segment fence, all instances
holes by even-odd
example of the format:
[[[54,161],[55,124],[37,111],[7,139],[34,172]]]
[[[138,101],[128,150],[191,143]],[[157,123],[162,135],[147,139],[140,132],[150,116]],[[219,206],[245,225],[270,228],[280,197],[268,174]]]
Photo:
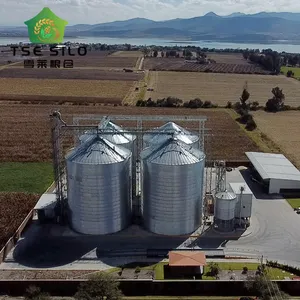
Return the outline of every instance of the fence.
[[[120,288],[125,296],[231,296],[250,295],[249,291],[245,289],[243,281],[210,281],[188,280],[153,281],[151,280],[120,280]],[[33,285],[40,287],[43,292],[47,292],[54,296],[73,296],[76,292],[80,283],[86,280],[20,280],[16,281],[0,280],[0,293],[16,296],[22,296],[28,287],[28,286]],[[292,296],[300,296],[300,281],[277,281],[281,289]]]

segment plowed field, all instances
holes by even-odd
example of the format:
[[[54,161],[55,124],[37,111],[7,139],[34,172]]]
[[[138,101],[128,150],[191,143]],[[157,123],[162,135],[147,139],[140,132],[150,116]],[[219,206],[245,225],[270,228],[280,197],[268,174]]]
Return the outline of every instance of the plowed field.
[[[55,109],[60,109],[63,118],[72,123],[72,116],[80,114],[125,115],[202,115],[208,118],[206,127],[210,129],[213,136],[207,139],[206,146],[208,157],[212,159],[224,159],[230,161],[237,161],[246,160],[244,151],[255,151],[259,150],[255,144],[249,139],[230,116],[224,111],[193,110],[185,109],[177,109],[126,107],[111,107],[107,106],[97,107],[92,107],[86,106],[80,107],[70,106],[30,105],[4,104],[0,104],[1,113],[0,124],[0,140],[2,141],[0,151],[0,161],[51,161],[52,156],[50,126],[49,119],[49,114]],[[198,123],[190,123],[184,122],[183,126],[193,130],[198,130]],[[152,124],[152,126],[158,126],[163,124]]]
[[[85,101],[85,98],[93,97],[93,102],[99,98],[99,102],[103,102],[103,99],[107,99],[112,98],[114,103],[116,101],[121,102],[131,87],[135,83],[132,81],[115,81],[103,80],[99,81],[93,80],[72,80],[42,79],[30,79],[0,78],[0,100],[16,100],[26,98],[25,100],[29,100],[27,96],[32,96],[34,101],[38,96],[41,102],[44,96],[46,102],[48,97],[57,97],[59,102],[59,97],[78,97],[80,101]],[[71,98],[69,102],[73,102]]]
[[[145,99],[150,97],[154,100],[170,96],[177,97],[187,101],[197,97],[204,101],[211,101],[212,103],[224,106],[229,101],[233,103],[239,101],[244,84],[248,82],[248,89],[250,93],[250,101],[257,101],[263,106],[272,95],[271,91],[274,87],[278,86],[283,89],[286,98],[285,104],[297,107],[300,106],[300,93],[299,95],[300,82],[293,79],[282,76],[257,75],[217,74],[196,73],[186,72],[150,72],[149,88],[153,88],[154,92],[146,92]]]
[[[7,67],[7,68],[0,70],[0,78],[24,78],[47,79],[57,79],[61,80],[66,79],[77,79],[92,80],[123,81],[138,81],[142,78],[142,74],[132,73],[126,73],[122,71],[108,71],[96,69],[48,69],[36,69],[38,68],[30,69],[26,69],[22,67]]]
[[[0,193],[0,208],[1,206],[0,213],[0,249],[1,249],[18,228],[28,214],[34,207],[40,196],[32,194],[16,193]]]
[[[235,62],[234,63],[235,59],[231,59],[226,57],[228,62],[222,62],[225,61],[221,57],[220,62],[208,64],[200,64],[179,58],[149,58],[145,59],[144,64],[144,68],[155,71],[169,71],[192,72],[200,72],[223,73],[251,74],[269,74],[269,72],[264,70],[259,66],[245,62],[245,61],[240,62],[240,61]],[[213,57],[213,59],[218,59],[219,55],[215,54],[216,57]]]

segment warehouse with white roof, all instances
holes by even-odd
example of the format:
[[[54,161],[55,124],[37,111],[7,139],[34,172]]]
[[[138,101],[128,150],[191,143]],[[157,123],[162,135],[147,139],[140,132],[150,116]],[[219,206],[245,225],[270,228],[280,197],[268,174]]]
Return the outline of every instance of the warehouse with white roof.
[[[300,172],[284,155],[280,154],[253,152],[245,152],[252,165],[259,175],[264,184],[267,185],[269,194],[287,193],[300,193]]]

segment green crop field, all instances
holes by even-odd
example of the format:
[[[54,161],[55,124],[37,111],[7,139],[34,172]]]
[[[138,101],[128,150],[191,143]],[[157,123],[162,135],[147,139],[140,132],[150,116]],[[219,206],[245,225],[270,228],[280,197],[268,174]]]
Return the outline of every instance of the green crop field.
[[[15,163],[0,163],[0,192],[20,192],[41,194],[45,192],[52,183],[53,181],[53,169],[51,163],[33,163],[29,162],[23,163],[13,162]]]
[[[281,72],[285,74],[285,76],[290,69],[294,74],[294,78],[299,79],[300,79],[300,68],[296,67],[288,67],[285,66],[281,67]]]

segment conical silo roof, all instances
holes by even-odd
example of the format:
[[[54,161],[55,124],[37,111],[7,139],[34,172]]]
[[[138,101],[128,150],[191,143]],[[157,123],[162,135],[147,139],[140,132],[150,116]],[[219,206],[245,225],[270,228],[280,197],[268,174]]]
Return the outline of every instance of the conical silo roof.
[[[168,165],[181,165],[194,164],[199,162],[203,160],[205,156],[203,152],[188,145],[181,141],[176,138],[169,138],[165,143],[147,148],[142,151],[141,156],[142,159],[150,163]]]
[[[195,143],[199,141],[199,139],[198,135],[194,134],[173,122],[169,122],[164,125],[158,128],[156,128],[156,130],[161,132],[162,133],[153,134],[149,133],[144,135],[144,140],[146,143],[153,144],[159,144],[163,143],[168,140],[172,136],[177,138],[179,140],[189,145]]]
[[[99,131],[98,131],[100,136],[102,128],[106,134],[102,134],[103,138],[111,142],[119,145],[126,144],[130,143],[136,139],[136,136],[131,134],[126,133],[126,130],[110,121],[105,127],[98,127]],[[86,142],[92,135],[92,137],[97,136],[97,134],[96,130],[91,130],[87,131],[79,138],[81,142]]]
[[[118,146],[107,140],[101,137],[95,136],[94,138],[90,138],[87,142],[75,149],[70,153],[66,157],[66,159],[79,164],[91,164],[95,165],[100,164],[109,164],[121,162],[128,158],[131,154],[130,151],[120,146]]]

